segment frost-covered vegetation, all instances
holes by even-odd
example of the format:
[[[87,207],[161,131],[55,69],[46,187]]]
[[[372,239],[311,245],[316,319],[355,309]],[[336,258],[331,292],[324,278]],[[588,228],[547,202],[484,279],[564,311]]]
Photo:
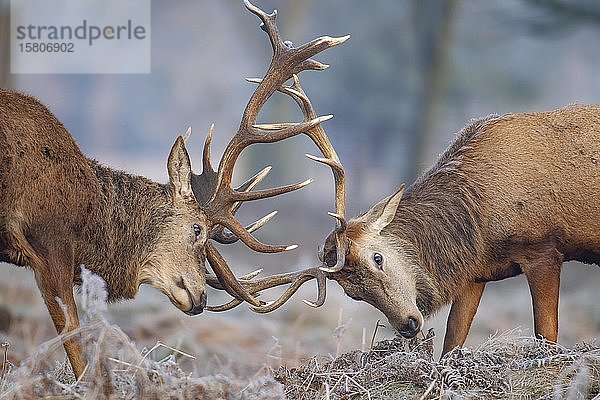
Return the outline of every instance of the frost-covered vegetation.
[[[335,356],[317,355],[301,361],[295,368],[284,363],[277,369],[266,367],[252,377],[229,369],[215,369],[209,373],[196,372],[186,361],[196,358],[196,354],[158,342],[150,348],[139,348],[117,325],[109,323],[104,314],[106,309],[104,283],[99,277],[86,273],[82,289],[84,313],[80,329],[74,333],[82,338],[90,363],[82,380],[76,383],[67,362],[57,362],[55,355],[62,350],[64,336],[52,339],[32,349],[31,356],[16,366],[10,362],[10,346],[3,345],[0,390],[0,398],[26,399],[54,396],[62,398],[77,398],[236,399],[397,399],[470,398],[569,399],[592,398],[600,393],[600,347],[592,341],[568,348],[511,332],[495,336],[476,347],[456,350],[439,360],[434,354],[433,330],[425,336],[408,341],[398,337],[372,344],[367,351],[355,350]],[[346,327],[342,326],[336,333],[338,337]]]

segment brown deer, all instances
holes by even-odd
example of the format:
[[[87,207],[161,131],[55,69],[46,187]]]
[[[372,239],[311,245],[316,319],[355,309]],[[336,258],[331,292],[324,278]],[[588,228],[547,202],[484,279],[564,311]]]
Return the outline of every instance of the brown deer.
[[[110,301],[134,297],[140,284],[147,283],[161,291],[181,310],[192,316],[202,312],[206,299],[202,248],[209,235],[203,228],[208,225],[207,217],[200,208],[192,192],[190,161],[182,138],[178,137],[170,152],[167,164],[170,182],[166,185],[110,169],[84,156],[67,130],[47,108],[34,98],[8,90],[0,89],[0,226],[0,261],[31,267],[45,303],[58,332],[71,331],[79,325],[72,289],[74,284],[80,283],[80,265],[84,265],[105,280]],[[85,363],[80,346],[75,340],[67,340],[64,347],[77,377],[84,371]],[[65,306],[66,316],[62,311],[61,302]]]
[[[328,67],[309,57],[344,42],[347,38],[322,37],[297,48],[280,40],[272,41],[274,56],[265,78],[250,80],[258,85],[245,109],[239,129],[226,148],[216,172],[210,164],[210,147],[212,128],[205,142],[202,174],[192,173],[185,142],[189,136],[177,138],[168,159],[169,184],[164,185],[108,168],[84,156],[67,130],[47,108],[34,98],[0,88],[0,218],[0,261],[31,267],[43,298],[58,332],[69,332],[79,327],[72,287],[81,283],[80,264],[106,280],[109,301],[134,297],[142,283],[150,284],[166,294],[173,304],[189,315],[201,314],[206,304],[205,282],[234,296],[232,303],[250,302],[256,311],[267,312],[274,307],[256,299],[257,291],[254,286],[243,286],[254,274],[237,279],[209,239],[226,244],[241,240],[256,252],[273,253],[292,249],[297,246],[270,246],[257,241],[251,233],[264,225],[274,216],[274,212],[245,227],[236,220],[235,213],[243,202],[281,195],[305,187],[311,180],[282,187],[253,191],[269,172],[269,166],[235,189],[231,187],[234,164],[241,152],[251,144],[276,142],[305,132],[323,153],[326,158],[310,157],[339,171],[336,154],[319,124],[332,116],[317,117],[312,111],[302,123],[258,124],[257,118],[261,108],[276,90],[287,91],[296,101],[309,102],[298,84],[287,88],[281,85],[303,70],[321,70]],[[318,277],[322,294],[323,272],[314,269],[265,280],[260,290],[280,284],[292,283],[290,290],[308,279]],[[86,365],[81,346],[76,339],[67,339],[64,345],[75,375],[81,378]],[[262,19],[270,36],[279,38],[274,22],[276,13],[268,15],[245,0],[246,7]],[[215,275],[205,276],[204,259],[209,262]],[[220,306],[208,308],[215,311],[231,308]],[[317,305],[325,301],[320,294]]]
[[[461,132],[433,166],[405,191],[403,184],[395,193],[379,202],[360,217],[341,223],[346,236],[343,245],[339,245],[339,231],[326,240],[323,256],[331,279],[336,280],[351,298],[366,301],[384,313],[393,327],[406,339],[415,336],[423,325],[424,319],[446,304],[451,304],[443,350],[444,354],[464,343],[486,283],[525,274],[532,296],[535,334],[553,342],[557,341],[559,284],[562,262],[570,260],[599,264],[600,260],[600,164],[600,106],[573,105],[556,111],[487,117],[470,123]],[[340,256],[345,258],[345,263],[334,266]]]
[[[466,126],[432,168],[424,174],[405,192],[403,185],[392,195],[382,200],[361,216],[345,222],[345,177],[341,162],[319,123],[304,132],[314,140],[325,157],[315,159],[330,166],[334,174],[336,187],[336,213],[330,214],[338,220],[337,228],[328,236],[321,254],[322,266],[255,280],[257,272],[238,279],[230,275],[227,283],[220,277],[207,276],[207,283],[218,289],[225,289],[236,298],[223,306],[206,308],[215,311],[231,309],[249,298],[255,312],[270,312],[284,304],[303,283],[316,278],[319,289],[318,301],[307,304],[317,307],[325,303],[325,277],[336,280],[350,297],[368,302],[383,312],[397,331],[407,338],[414,337],[421,329],[424,319],[446,304],[452,303],[443,350],[444,354],[464,343],[486,282],[504,279],[524,273],[531,289],[536,334],[555,342],[558,334],[558,292],[561,266],[564,261],[575,260],[600,264],[600,223],[594,217],[600,213],[600,202],[595,200],[600,183],[598,160],[600,156],[600,106],[575,106],[552,112],[494,116],[475,121]],[[289,59],[298,60],[297,54],[309,46],[294,48],[281,40],[275,22],[276,13],[266,14],[245,1],[247,7],[261,19],[274,49],[274,56],[269,72],[278,69]],[[314,111],[296,76],[287,72],[271,85],[269,95],[276,89],[293,98],[304,112],[305,122],[316,119]],[[269,288],[285,284],[292,285],[273,303],[256,306],[254,296]],[[227,267],[223,259],[206,252],[216,266]],[[283,85],[291,75],[294,79],[292,86]],[[283,124],[269,126],[274,129],[287,127]],[[302,69],[291,63],[289,70]]]

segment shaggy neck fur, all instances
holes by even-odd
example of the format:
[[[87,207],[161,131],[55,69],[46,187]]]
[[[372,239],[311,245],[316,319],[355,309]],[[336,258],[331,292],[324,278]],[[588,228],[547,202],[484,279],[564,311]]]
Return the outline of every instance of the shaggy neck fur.
[[[479,184],[465,174],[462,169],[466,160],[464,154],[481,131],[483,126],[493,117],[487,117],[473,122],[464,128],[435,165],[418,179],[405,193],[392,223],[382,231],[383,235],[400,238],[408,242],[412,248],[407,250],[414,256],[418,291],[417,305],[425,316],[430,315],[442,306],[452,301],[453,294],[460,293],[461,287],[472,274],[470,273],[482,256],[482,230],[481,193]]]
[[[97,206],[91,207],[94,211],[89,217],[84,234],[76,252],[76,260],[106,280],[110,301],[134,297],[138,289],[139,270],[157,243],[163,226],[171,220],[174,214],[169,186],[159,184],[140,176],[134,176],[102,166],[95,161],[89,160],[90,165],[96,176],[98,185]],[[78,275],[75,281],[80,281]]]

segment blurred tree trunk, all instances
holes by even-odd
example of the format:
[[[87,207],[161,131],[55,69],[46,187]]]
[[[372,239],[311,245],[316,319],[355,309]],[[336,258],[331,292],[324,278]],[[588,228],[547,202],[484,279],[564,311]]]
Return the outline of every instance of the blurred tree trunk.
[[[0,0],[0,87],[5,88],[10,87],[10,15],[9,0]]]
[[[412,159],[409,164],[410,168],[407,176],[411,180],[420,174],[431,161],[427,149],[431,137],[434,133],[438,116],[439,102],[442,96],[448,71],[449,50],[452,44],[452,29],[459,0],[421,0],[414,3],[414,26],[417,42],[416,59],[417,75],[420,80],[414,102],[415,111],[413,120],[409,125],[409,133],[412,141],[408,144]]]

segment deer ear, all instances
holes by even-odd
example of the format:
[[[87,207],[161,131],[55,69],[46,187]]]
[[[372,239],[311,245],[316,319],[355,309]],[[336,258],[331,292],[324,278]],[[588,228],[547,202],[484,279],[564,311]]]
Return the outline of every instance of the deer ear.
[[[171,188],[175,197],[186,197],[193,196],[191,185],[191,175],[192,175],[190,159],[185,146],[183,138],[180,135],[176,140],[170,152],[167,163],[167,167]]]
[[[405,187],[403,183],[395,193],[376,204],[368,213],[367,222],[370,228],[378,232],[378,233],[391,223],[395,215],[404,191]]]

